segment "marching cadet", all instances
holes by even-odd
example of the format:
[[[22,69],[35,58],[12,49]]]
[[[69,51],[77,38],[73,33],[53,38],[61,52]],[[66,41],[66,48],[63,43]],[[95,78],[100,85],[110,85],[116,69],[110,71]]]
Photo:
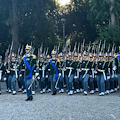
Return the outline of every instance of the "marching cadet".
[[[64,62],[64,69],[63,67],[64,70],[66,83],[67,87],[66,92],[70,93],[68,92],[70,92],[69,89],[68,81],[69,77],[68,79],[69,69],[66,68],[69,67],[71,62],[70,60],[71,56],[71,52],[70,51],[67,55],[66,53],[66,60]]]
[[[8,69],[8,71],[10,73],[8,78],[8,88],[9,88],[9,93],[11,93],[12,92],[13,95],[15,95],[16,94],[16,88],[15,88],[17,86],[15,85],[15,80],[17,79],[17,61],[16,61],[16,54],[12,53],[12,58],[10,63],[10,70]],[[11,84],[12,84],[12,89],[11,89]],[[9,63],[8,63],[9,64]],[[12,91],[13,90],[13,91]]]
[[[0,54],[0,95],[1,93],[1,85],[2,75],[4,75],[5,69],[4,65],[2,61],[2,56]]]
[[[78,71],[79,69],[79,75],[80,73],[79,80],[79,88],[80,92],[83,92],[83,72],[81,68],[82,62],[83,57],[81,53],[79,55],[79,59],[80,65],[77,67],[79,67]]]
[[[45,93],[44,85],[45,83],[45,70],[44,59],[44,55],[40,55],[40,60],[42,61],[39,61],[39,78],[38,76],[39,83],[40,91],[41,95],[43,93]]]
[[[111,70],[110,65],[111,61],[109,60],[107,52],[104,56],[105,58],[104,57],[105,61],[105,65],[104,66],[106,78],[105,85],[105,94],[109,94],[110,84],[110,68]]]
[[[110,58],[112,62],[111,61],[111,66],[112,70],[111,68],[111,73],[115,74],[114,75],[113,81],[111,82],[110,83],[110,92],[117,91],[118,89],[118,77],[116,71],[117,70],[113,70],[114,67],[113,66],[115,65],[114,61],[115,63],[114,59],[118,56],[115,54],[114,53],[112,57],[112,54]],[[113,87],[112,88],[112,86],[113,86]]]
[[[47,59],[46,72],[46,85],[47,89],[46,87],[47,91],[47,92],[51,92],[51,84],[50,77],[49,77],[51,69],[50,68],[50,59],[51,59],[50,55],[47,55]]]
[[[66,67],[65,65],[66,69],[65,74],[67,75],[65,75],[67,87],[68,93],[68,95],[72,95],[73,93],[72,87],[72,83],[74,75],[72,73],[72,69],[74,68],[71,67],[73,62],[72,58],[71,60],[72,56],[71,52],[70,51],[66,60]]]
[[[96,64],[97,56],[95,52],[93,55],[94,59],[93,57],[94,66],[93,64],[93,70],[94,82],[94,88],[95,92],[98,92],[98,88],[96,76],[97,73],[96,68]]]
[[[104,95],[104,80],[106,80],[105,70],[103,69],[105,64],[105,61],[103,60],[103,56],[101,52],[100,52],[98,60],[96,64],[97,65],[97,69],[95,70],[97,70],[97,74],[96,77],[99,91],[99,95],[102,96]]]
[[[84,95],[87,95],[87,87],[89,76],[88,72],[89,70],[87,67],[89,63],[88,56],[88,52],[87,54],[85,50],[84,53],[81,65],[81,68],[82,72],[81,70],[82,80],[84,92]]]
[[[52,56],[51,60],[50,61],[50,78],[49,79],[51,80],[52,88],[52,93],[53,91],[52,95],[56,95],[56,81],[57,81],[59,77],[58,78],[58,73],[59,61],[60,63],[59,59],[56,58],[56,55],[57,53],[54,49],[51,54]]]
[[[22,78],[23,80],[21,73],[21,71],[19,71],[18,74],[18,88],[19,86],[18,92],[21,92],[22,90]],[[21,58],[22,57],[18,56],[18,64],[20,64],[21,60]]]
[[[27,44],[25,50],[26,48],[26,53],[23,57],[19,67],[19,70],[24,63],[25,67],[25,71],[24,74],[26,86],[27,93],[27,97],[26,101],[32,101],[33,98],[31,90],[31,87],[34,81],[33,77],[34,79],[33,75],[34,77],[35,72],[34,74],[34,69],[36,69],[36,56],[33,54],[31,52],[32,47]]]
[[[74,74],[73,84],[74,82],[73,86],[74,84],[74,93],[79,93],[80,92],[79,89],[78,85],[79,73],[78,72],[80,71],[76,71],[80,68],[79,67],[78,55],[75,51],[74,56],[74,60],[72,65],[73,69],[72,73]]]
[[[110,75],[110,89],[109,87],[110,91],[108,92],[113,93],[114,91],[114,82],[116,78],[115,73],[115,71],[113,69],[113,63],[114,65],[113,61],[114,63],[114,58],[112,57],[114,57],[110,52],[109,57],[109,64],[108,68],[109,66],[108,71]]]
[[[87,67],[89,70],[88,72],[89,76],[89,81],[88,79],[89,83],[88,81],[89,85],[90,92],[88,93],[93,94],[94,92],[94,64],[95,64],[93,60],[93,56],[92,53],[89,53],[89,62]]]
[[[115,74],[115,79],[116,79],[116,75],[117,75],[118,83],[119,91],[120,89],[120,52],[117,56],[116,54],[115,57],[113,64],[114,62],[113,67],[113,74]],[[120,45],[119,47],[119,53],[120,51]],[[115,73],[115,72],[116,72],[117,73]]]
[[[7,69],[8,65],[7,67],[8,63],[8,57],[7,60],[4,61],[4,66],[5,74],[3,76],[3,80],[6,81],[6,88],[7,86],[6,92],[10,91],[9,90],[8,85],[8,78],[10,73],[8,73]]]
[[[64,92],[63,85],[64,76],[63,73],[64,75],[63,71],[64,73],[63,68],[64,67],[63,64],[64,66],[63,56],[61,52],[58,56],[60,61],[59,64],[59,78],[60,76],[59,81],[59,93],[63,93]]]
[[[24,77],[25,71],[25,64],[21,64],[21,68],[19,72],[19,78],[17,79],[21,80],[22,84],[22,91],[23,89],[22,94],[24,94],[26,93],[26,88],[25,75]],[[22,61],[22,56],[21,59]],[[20,64],[20,63],[19,62],[19,64]],[[20,90],[19,89],[19,91],[20,91]]]

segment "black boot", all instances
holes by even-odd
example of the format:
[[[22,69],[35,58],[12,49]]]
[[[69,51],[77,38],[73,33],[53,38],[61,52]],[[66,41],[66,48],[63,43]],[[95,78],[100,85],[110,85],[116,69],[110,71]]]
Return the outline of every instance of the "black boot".
[[[55,90],[52,94],[52,95],[56,95],[56,91]]]
[[[33,99],[33,97],[29,97],[31,98],[28,98],[24,101],[32,101]]]

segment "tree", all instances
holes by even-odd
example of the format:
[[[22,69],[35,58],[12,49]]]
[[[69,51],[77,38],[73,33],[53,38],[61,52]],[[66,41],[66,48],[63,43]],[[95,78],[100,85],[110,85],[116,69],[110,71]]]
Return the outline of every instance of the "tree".
[[[90,4],[91,8],[90,6],[90,11],[88,15],[89,20],[90,20],[92,25],[95,26],[96,26],[96,30],[98,34],[98,39],[96,40],[100,39],[103,40],[107,40],[108,45],[110,42],[110,44],[115,42],[116,44],[117,45],[118,45],[117,43],[120,43],[119,37],[120,30],[119,27],[120,29],[119,23],[119,19],[115,19],[117,18],[119,13],[120,13],[120,1],[116,0],[103,0],[99,1],[95,0],[91,0]],[[118,40],[119,42],[117,42]]]

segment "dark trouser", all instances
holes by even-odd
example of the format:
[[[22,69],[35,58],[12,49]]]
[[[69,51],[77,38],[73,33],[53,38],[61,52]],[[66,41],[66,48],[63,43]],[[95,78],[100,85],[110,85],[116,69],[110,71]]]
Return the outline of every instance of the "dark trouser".
[[[47,81],[47,89],[51,89],[51,82],[50,75],[47,79],[46,77]]]
[[[15,80],[16,76],[14,75],[9,75],[8,82],[8,87],[11,91],[12,90],[11,88],[11,84],[12,82],[12,87],[15,92]]]
[[[83,89],[83,75],[80,75],[79,82],[79,88],[82,89]]]
[[[114,88],[117,88],[118,84],[118,81],[117,83],[118,79],[116,76],[114,79]]]
[[[65,77],[67,88],[67,89],[69,93],[69,88],[68,79],[69,79],[67,75],[65,75]]]
[[[6,86],[8,90],[8,79],[9,75],[7,74],[6,73],[3,77],[3,78],[6,82]]]
[[[99,93],[104,92],[104,76],[102,75],[98,76],[97,74],[96,78],[97,76],[97,82],[99,90]]]
[[[22,77],[22,80],[23,90],[27,89],[26,88],[26,78],[24,77]]]
[[[114,81],[115,77],[112,78],[111,76],[110,81],[110,90],[113,89],[114,89]],[[116,86],[116,88],[117,88],[117,87]]]
[[[59,85],[58,83],[60,91],[62,88],[63,90],[63,76],[61,75],[59,79]]]
[[[52,92],[54,93],[56,90],[55,86],[56,84],[57,79],[56,81],[55,76],[56,75],[52,76],[54,75],[50,75],[50,78],[52,86]]]
[[[42,76],[39,80],[39,84],[40,90],[43,90],[44,88],[44,84],[45,78],[43,77]]]
[[[79,89],[78,84],[78,80],[77,73],[75,73],[73,81],[74,90],[76,91],[76,89]]]
[[[26,88],[27,94],[27,98],[32,98],[31,87],[30,87],[29,91],[28,89],[31,83],[32,79],[26,79],[25,77]]]
[[[87,91],[88,85],[89,74],[86,74],[84,78],[83,79],[83,87],[84,91]]]
[[[97,81],[97,79],[95,75],[94,82],[94,89],[98,88]]]
[[[109,73],[108,72],[106,78],[107,78],[105,82],[105,90],[109,90],[110,88],[110,79],[107,77],[109,77]]]
[[[73,74],[71,75],[70,76],[67,80],[68,90],[68,91],[72,90],[72,84],[74,76]]]
[[[18,87],[21,88],[22,88],[22,83],[23,77],[21,76],[19,76],[18,81]]]
[[[90,75],[89,80],[89,88],[90,92],[92,90],[94,90],[94,84],[92,75]]]

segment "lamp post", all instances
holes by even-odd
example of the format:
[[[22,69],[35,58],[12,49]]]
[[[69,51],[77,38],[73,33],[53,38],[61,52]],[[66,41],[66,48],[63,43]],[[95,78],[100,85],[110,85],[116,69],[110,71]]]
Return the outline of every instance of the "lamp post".
[[[65,28],[66,20],[67,19],[63,18],[61,20],[63,27],[63,50],[65,47],[66,42],[65,39]]]

